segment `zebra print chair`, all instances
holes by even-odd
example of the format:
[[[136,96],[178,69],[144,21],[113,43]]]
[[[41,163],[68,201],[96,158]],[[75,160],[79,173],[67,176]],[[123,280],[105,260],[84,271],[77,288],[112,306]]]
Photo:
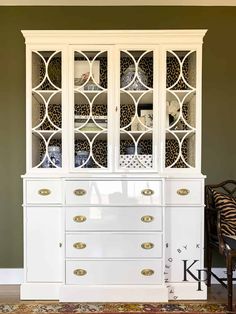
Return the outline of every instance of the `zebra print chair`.
[[[232,276],[234,263],[233,263],[236,256],[236,184],[236,180],[228,180],[218,184],[205,186],[205,221],[206,243],[207,285],[209,288],[211,285],[211,276],[213,276],[221,285],[227,289],[228,299],[228,311],[232,313],[233,305],[232,281],[235,280]],[[219,277],[214,273],[212,271],[212,254],[213,250],[217,250],[225,259],[227,274],[226,278]]]

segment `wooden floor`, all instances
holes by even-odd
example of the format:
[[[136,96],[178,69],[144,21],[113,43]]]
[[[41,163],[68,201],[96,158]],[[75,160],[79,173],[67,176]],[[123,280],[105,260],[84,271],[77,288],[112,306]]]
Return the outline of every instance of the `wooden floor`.
[[[20,286],[18,285],[0,285],[0,303],[13,303],[22,302],[26,303],[27,301],[21,301],[20,300]],[[210,303],[217,303],[226,304],[227,302],[227,296],[226,289],[224,288],[220,285],[212,285],[212,287],[208,289],[208,300],[203,302]],[[233,303],[236,303],[236,286],[234,289],[235,302]],[[30,303],[35,302],[33,301],[28,301]],[[52,301],[53,303],[59,301]],[[196,301],[194,302],[198,302],[200,301]],[[47,303],[49,302],[48,300]]]

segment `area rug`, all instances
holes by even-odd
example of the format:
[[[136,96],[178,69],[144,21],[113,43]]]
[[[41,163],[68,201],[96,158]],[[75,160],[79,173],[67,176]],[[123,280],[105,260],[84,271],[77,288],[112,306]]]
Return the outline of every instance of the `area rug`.
[[[191,314],[204,313],[204,314],[217,313],[219,314],[227,312],[226,305],[219,304],[189,303],[130,303],[132,304],[124,303],[48,303],[28,303],[6,304],[0,304],[0,313],[16,313],[29,314],[44,313],[59,314],[63,313],[70,314],[76,313],[85,314],[98,314],[102,313],[109,314],[116,314],[120,313],[129,314],[144,314],[149,313],[153,314],[174,313],[187,313]]]

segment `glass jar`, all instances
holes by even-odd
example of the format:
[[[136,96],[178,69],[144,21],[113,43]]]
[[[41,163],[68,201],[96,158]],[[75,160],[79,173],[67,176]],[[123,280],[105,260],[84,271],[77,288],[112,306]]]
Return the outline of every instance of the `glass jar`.
[[[89,156],[89,152],[87,151],[77,151],[75,157],[75,167],[79,167],[83,165],[84,165],[87,160]],[[88,163],[84,166],[87,167],[89,162],[89,160]]]
[[[42,165],[43,168],[54,168],[55,166],[57,167],[61,167],[61,148],[58,146],[51,145],[53,146],[48,146],[48,153],[49,159],[47,156],[45,159]]]
[[[129,86],[128,86],[133,79],[136,73],[136,69],[134,65],[130,65],[125,71],[122,76],[121,79],[121,87],[123,88],[127,86],[126,90],[144,90],[147,88],[143,85],[144,83],[147,87],[148,79],[148,78],[145,72],[139,67],[137,69],[137,75],[133,83]]]

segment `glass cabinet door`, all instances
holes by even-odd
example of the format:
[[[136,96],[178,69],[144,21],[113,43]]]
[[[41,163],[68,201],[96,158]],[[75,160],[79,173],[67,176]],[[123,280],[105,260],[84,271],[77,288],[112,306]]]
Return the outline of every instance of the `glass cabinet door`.
[[[153,114],[154,110],[153,105],[153,51],[143,50],[122,50],[120,53],[120,122],[119,128],[120,132],[119,149],[120,153],[119,160],[119,168],[123,170],[128,169],[153,169]]]
[[[192,168],[196,167],[195,163],[196,157],[196,51],[187,50],[179,51],[173,51],[175,50],[166,52],[166,132],[165,167],[170,169],[175,168]]]
[[[62,168],[62,105],[62,81],[61,77],[62,67],[62,51],[32,51],[32,93],[31,97],[32,101],[32,126],[32,162],[31,167],[36,168]]]
[[[108,51],[91,50],[91,51],[76,50],[74,53],[74,133],[74,166],[77,170],[90,168],[94,169],[108,169],[108,134],[107,130],[108,124]]]

